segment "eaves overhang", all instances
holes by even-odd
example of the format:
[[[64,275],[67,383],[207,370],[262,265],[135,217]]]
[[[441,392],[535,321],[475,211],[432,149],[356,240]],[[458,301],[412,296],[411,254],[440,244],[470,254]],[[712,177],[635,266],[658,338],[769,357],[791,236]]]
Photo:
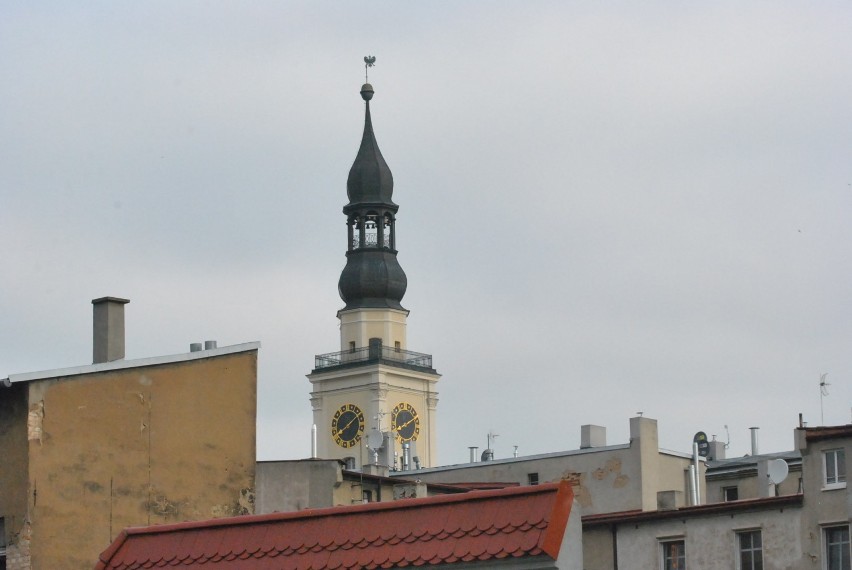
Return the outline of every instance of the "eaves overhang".
[[[801,507],[803,503],[803,494],[798,494],[775,497],[739,500],[684,507],[670,510],[640,511],[639,510],[588,515],[582,517],[583,529],[599,526],[605,526],[672,519],[681,519],[692,518],[709,515],[731,515],[741,512],[762,511],[780,509],[791,507]]]

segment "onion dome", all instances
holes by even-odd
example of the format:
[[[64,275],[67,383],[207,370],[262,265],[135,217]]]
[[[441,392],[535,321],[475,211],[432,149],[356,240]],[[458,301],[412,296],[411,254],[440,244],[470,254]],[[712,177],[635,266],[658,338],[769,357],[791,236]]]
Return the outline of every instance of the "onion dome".
[[[342,210],[347,217],[348,239],[347,262],[341,274],[338,287],[339,293],[346,305],[343,310],[362,308],[388,308],[405,310],[400,304],[407,287],[407,278],[397,259],[395,228],[398,205],[392,202],[393,180],[391,172],[378,147],[372,127],[369,103],[374,93],[372,86],[368,83],[361,88],[361,94],[366,103],[365,125],[360,148],[348,175],[347,192],[350,201]]]
[[[384,205],[396,211],[398,207],[392,200],[393,186],[393,176],[379,149],[373,130],[370,111],[370,101],[374,93],[373,87],[368,82],[362,86],[361,95],[366,103],[366,111],[364,129],[361,143],[358,153],[349,173],[347,183],[347,192],[350,202],[344,209],[344,213],[348,213],[354,208],[365,204]]]

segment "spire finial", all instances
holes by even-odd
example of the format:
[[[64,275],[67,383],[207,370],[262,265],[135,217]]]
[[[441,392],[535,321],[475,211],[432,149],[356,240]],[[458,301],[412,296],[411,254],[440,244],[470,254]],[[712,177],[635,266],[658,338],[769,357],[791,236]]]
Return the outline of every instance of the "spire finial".
[[[375,66],[376,57],[368,55],[364,57],[365,67],[365,83],[369,83],[368,76],[368,68]]]

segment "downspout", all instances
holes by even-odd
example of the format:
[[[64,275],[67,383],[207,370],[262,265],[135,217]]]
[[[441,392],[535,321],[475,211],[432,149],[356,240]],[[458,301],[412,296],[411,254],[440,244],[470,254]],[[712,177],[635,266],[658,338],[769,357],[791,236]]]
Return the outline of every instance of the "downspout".
[[[617,528],[617,524],[612,524],[610,527],[611,531],[612,541],[612,548],[613,566],[613,570],[618,570],[618,560],[617,547],[618,537]]]

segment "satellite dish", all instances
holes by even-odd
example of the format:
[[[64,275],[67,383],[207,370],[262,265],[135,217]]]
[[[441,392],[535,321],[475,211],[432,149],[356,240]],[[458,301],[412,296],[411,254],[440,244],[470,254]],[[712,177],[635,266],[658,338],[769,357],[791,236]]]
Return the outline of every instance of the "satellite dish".
[[[383,444],[383,436],[381,432],[377,429],[372,429],[367,437],[367,447],[373,450],[377,450],[381,448]]]
[[[767,473],[770,483],[778,485],[788,477],[789,469],[785,460],[781,459],[775,459],[767,462]]]

